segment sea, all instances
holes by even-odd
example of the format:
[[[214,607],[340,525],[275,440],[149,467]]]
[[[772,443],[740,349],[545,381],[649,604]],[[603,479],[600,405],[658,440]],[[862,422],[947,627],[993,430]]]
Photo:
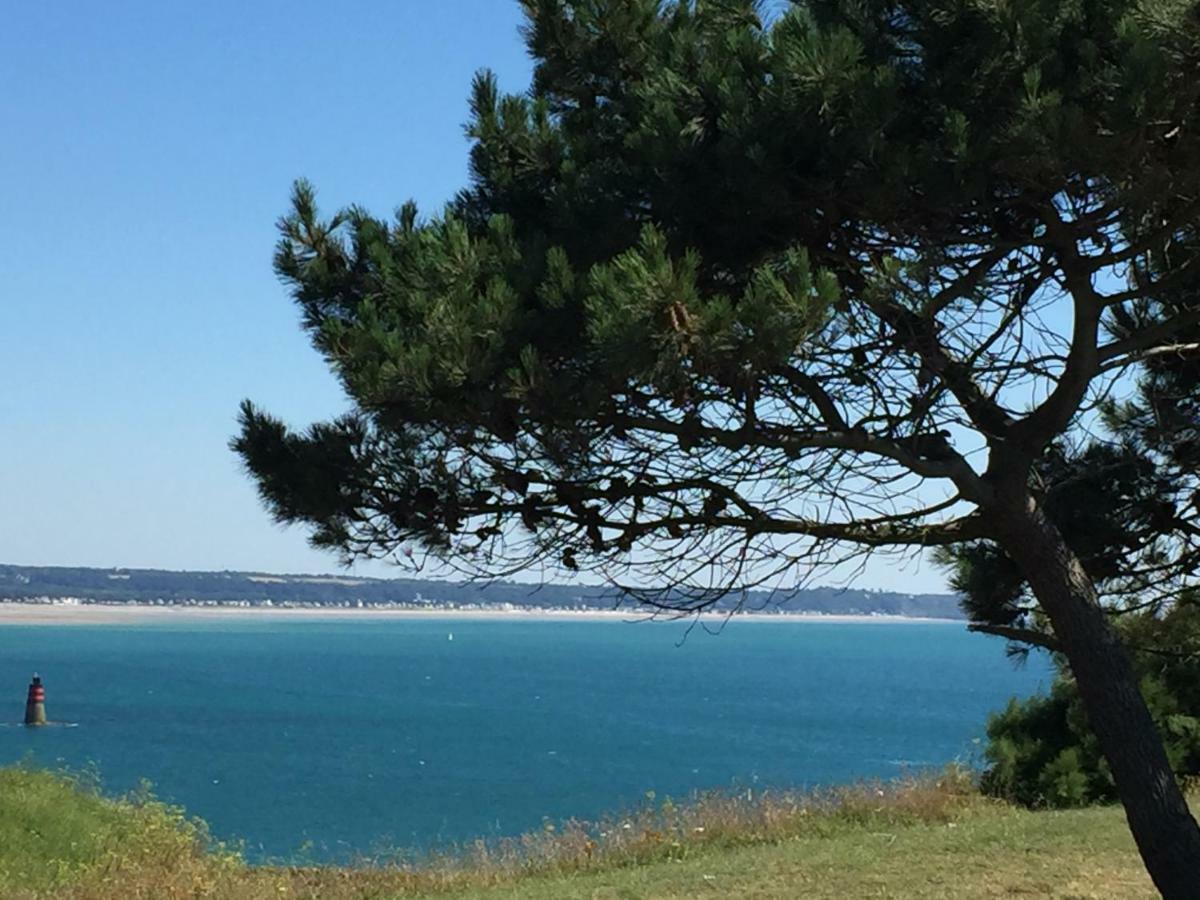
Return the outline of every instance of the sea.
[[[418,852],[480,837],[508,836],[570,818],[590,818],[707,789],[814,788],[981,761],[987,716],[1010,701],[1048,688],[1052,673],[1044,657],[1018,664],[1006,657],[1003,641],[968,633],[961,623],[915,622],[731,621],[725,625],[617,620],[402,618],[300,620],[232,617],[142,625],[0,625],[0,764],[19,762],[93,772],[110,792],[125,792],[148,780],[157,795],[206,820],[216,838],[238,843],[251,861],[340,862],[400,849]],[[52,727],[20,728],[27,683],[35,670],[43,677]]]

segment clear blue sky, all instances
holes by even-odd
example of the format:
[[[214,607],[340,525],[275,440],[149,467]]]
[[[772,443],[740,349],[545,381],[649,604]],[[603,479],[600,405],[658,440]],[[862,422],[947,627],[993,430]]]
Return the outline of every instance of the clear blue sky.
[[[0,563],[327,572],[336,561],[307,547],[303,532],[274,526],[227,446],[239,401],[247,396],[298,425],[329,416],[346,407],[340,390],[299,330],[296,312],[271,270],[275,220],[286,208],[290,183],[299,175],[313,180],[327,209],[356,201],[382,214],[411,197],[426,210],[436,208],[466,181],[466,97],[473,71],[491,67],[509,91],[527,87],[530,65],[517,32],[518,6],[508,0],[376,0],[372,2],[157,2],[63,0],[9,6],[0,39],[0,353]],[[881,563],[871,566],[861,586],[940,589],[942,579],[928,567],[903,574]],[[394,573],[378,565],[366,573]]]

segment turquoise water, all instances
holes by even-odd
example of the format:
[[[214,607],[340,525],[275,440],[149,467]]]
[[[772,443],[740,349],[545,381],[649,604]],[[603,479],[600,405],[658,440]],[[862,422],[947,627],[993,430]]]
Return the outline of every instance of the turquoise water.
[[[1014,668],[997,640],[971,635],[957,624],[734,622],[715,637],[677,622],[395,620],[226,621],[164,626],[0,626],[0,721],[20,722],[29,675],[37,669],[46,681],[48,715],[76,728],[0,728],[0,764],[31,756],[42,765],[97,765],[107,788],[124,791],[148,777],[158,793],[206,819],[220,838],[241,838],[253,859],[287,857],[308,841],[317,860],[339,859],[385,846],[424,847],[481,835],[511,834],[539,826],[544,818],[589,817],[639,802],[647,791],[679,797],[695,789],[739,785],[815,786],[977,758],[986,715],[1013,695],[1026,695],[1050,682],[1044,661]]]

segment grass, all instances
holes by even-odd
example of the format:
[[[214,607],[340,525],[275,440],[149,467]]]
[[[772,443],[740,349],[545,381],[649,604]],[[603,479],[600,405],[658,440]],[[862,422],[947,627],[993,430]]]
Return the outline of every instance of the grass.
[[[121,798],[104,798],[93,775],[53,773],[23,766],[0,769],[0,896],[7,898],[54,896],[108,897],[131,896],[156,896],[151,886],[166,879],[181,886],[186,882],[202,888],[245,868],[238,857],[211,841],[204,822],[187,818],[181,810],[154,800],[146,789]],[[122,886],[144,884],[149,888],[143,893],[125,891]],[[178,891],[165,896],[204,896],[202,892],[185,893]]]
[[[498,900],[517,897],[531,900],[723,897],[772,898],[961,898],[1004,897],[1139,898],[1155,896],[1131,842],[1119,808],[1099,808],[1062,812],[1030,812],[978,796],[965,776],[955,772],[888,785],[862,785],[821,794],[745,793],[703,795],[685,804],[649,803],[643,809],[595,823],[569,822],[507,841],[473,844],[417,861],[397,856],[367,860],[352,868],[304,866],[249,867],[225,847],[213,844],[204,825],[142,792],[118,799],[102,797],[91,780],[17,767],[0,770],[0,896],[7,898],[57,897],[96,900],[123,898],[274,898]]]

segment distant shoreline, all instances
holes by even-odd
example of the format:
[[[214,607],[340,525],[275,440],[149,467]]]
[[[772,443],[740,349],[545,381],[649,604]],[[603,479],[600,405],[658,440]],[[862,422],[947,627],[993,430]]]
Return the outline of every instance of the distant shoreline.
[[[318,620],[389,619],[525,621],[643,621],[653,618],[659,621],[685,621],[692,618],[632,609],[600,610],[443,608],[423,609],[404,608],[286,607],[262,607],[172,605],[155,606],[117,603],[31,603],[10,601],[0,603],[0,625],[58,625],[141,624],[174,622],[260,619],[267,620]],[[703,621],[722,621],[729,618],[744,621],[903,624],[966,624],[957,619],[876,614],[831,614],[796,612],[739,612],[732,615],[716,611],[700,614]]]

